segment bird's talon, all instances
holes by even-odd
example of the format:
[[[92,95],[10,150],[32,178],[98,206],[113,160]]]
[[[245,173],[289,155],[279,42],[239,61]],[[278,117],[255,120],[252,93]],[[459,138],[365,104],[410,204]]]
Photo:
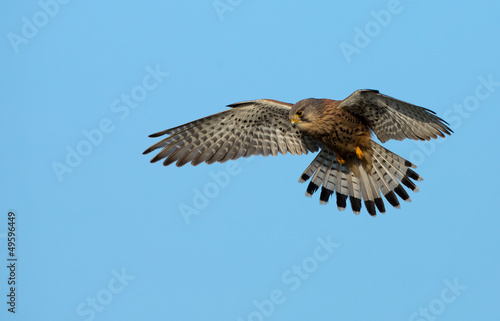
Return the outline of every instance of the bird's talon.
[[[359,145],[356,149],[356,154],[358,158],[358,159],[362,159],[364,158],[364,154],[360,148],[359,149]]]
[[[342,164],[345,164],[345,160],[338,154],[337,155],[337,160],[340,164],[344,165]]]

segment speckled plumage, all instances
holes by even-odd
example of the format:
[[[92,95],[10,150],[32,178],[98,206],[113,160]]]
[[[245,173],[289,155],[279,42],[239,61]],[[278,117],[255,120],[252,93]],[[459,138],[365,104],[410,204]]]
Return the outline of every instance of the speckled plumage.
[[[279,153],[304,154],[322,149],[301,176],[300,183],[311,179],[305,195],[310,196],[321,187],[320,201],[325,204],[335,192],[338,209],[343,210],[349,198],[353,212],[360,213],[362,200],[370,214],[375,215],[377,211],[384,213],[385,207],[382,196],[393,206],[400,207],[396,195],[409,202],[409,197],[401,184],[414,191],[419,191],[413,181],[423,179],[410,168],[417,167],[371,140],[372,131],[382,142],[393,139],[429,140],[452,132],[444,120],[434,115],[432,111],[390,97],[373,90],[358,90],[342,101],[326,99],[305,99],[293,104],[266,99],[241,102],[230,105],[231,109],[173,128],[149,136],[169,135],[146,150],[144,155],[157,149],[162,149],[150,162],[155,162],[164,159],[163,164],[169,165],[175,162],[178,167],[189,163],[197,165],[203,162],[210,164],[254,155],[275,156]]]

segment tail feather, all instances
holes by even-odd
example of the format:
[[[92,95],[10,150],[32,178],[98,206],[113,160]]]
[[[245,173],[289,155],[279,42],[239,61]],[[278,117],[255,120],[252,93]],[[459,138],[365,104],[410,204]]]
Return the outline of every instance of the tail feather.
[[[417,168],[414,164],[388,150],[372,141],[372,165],[368,166],[360,160],[355,160],[354,165],[350,168],[338,163],[336,153],[324,147],[300,177],[299,182],[304,182],[311,179],[307,189],[306,196],[312,196],[321,186],[320,203],[325,205],[334,193],[336,194],[336,202],[339,210],[344,210],[347,205],[347,198],[350,202],[352,210],[356,214],[360,212],[363,202],[370,215],[375,216],[377,212],[385,213],[385,206],[382,196],[394,207],[401,208],[397,195],[406,202],[411,200],[403,185],[415,192],[419,191],[414,182],[423,180],[412,168]]]
[[[375,205],[381,213],[385,213],[385,207],[381,198],[380,191],[380,187],[376,183],[372,174],[368,173],[365,168],[361,162],[357,161],[358,165],[358,169],[362,184],[363,197],[365,205],[370,215],[376,215]]]
[[[375,205],[380,213],[385,213],[385,206],[383,202],[379,187],[375,180],[375,178],[373,175],[369,175],[371,187],[374,193],[374,199]]]
[[[375,180],[379,187],[382,193],[386,199],[393,207],[400,208],[400,204],[396,196],[392,190],[397,187],[396,180],[384,166],[380,164],[381,166],[372,166],[373,173]]]
[[[328,154],[321,151],[315,158],[311,164],[309,165],[301,176],[299,180],[300,184],[308,180],[317,170],[320,166],[322,166]]]
[[[407,180],[409,178],[419,181],[423,181],[423,178],[410,168],[416,168],[416,165],[415,165],[398,155],[393,153],[385,148],[376,143],[372,142],[372,146],[374,153],[378,155],[382,159],[395,169],[396,176],[404,185],[403,179]],[[406,186],[417,192],[411,186],[415,186],[414,185]]]
[[[322,165],[318,168],[311,179],[311,181],[307,190],[315,191],[309,194],[305,195],[310,196],[324,183],[322,182],[327,181],[326,177],[330,174],[330,170],[334,161],[333,156],[330,154],[326,154],[323,161]]]
[[[326,178],[323,182],[321,190],[320,199],[320,204],[326,204],[333,193],[333,189],[332,188],[333,186],[329,178],[331,177],[335,177],[335,171],[332,172],[331,166],[330,164],[328,171],[327,171],[325,176]]]
[[[361,201],[362,197],[361,192],[361,187],[359,181],[359,179],[354,175],[347,175],[348,179],[349,186],[348,188],[350,192],[349,195],[351,203],[351,207],[354,213],[359,214],[359,213],[361,209]]]
[[[363,166],[358,166],[359,176],[360,176],[361,188],[361,192],[363,199],[365,202],[365,206],[368,211],[370,215],[375,215],[374,197],[373,192],[371,188],[368,176]]]
[[[346,202],[348,195],[352,202],[352,196],[353,190],[349,190],[349,180],[350,172],[345,166],[338,163],[337,159],[335,156],[333,161],[337,164],[334,168],[339,172],[337,176],[336,188],[337,204],[339,210],[344,210],[346,206]],[[357,212],[359,213],[359,209]]]

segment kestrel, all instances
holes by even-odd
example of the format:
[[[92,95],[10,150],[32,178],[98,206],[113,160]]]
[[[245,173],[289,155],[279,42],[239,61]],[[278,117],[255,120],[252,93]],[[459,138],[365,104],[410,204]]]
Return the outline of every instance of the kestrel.
[[[372,132],[383,143],[391,139],[401,140],[408,138],[415,140],[428,140],[453,133],[445,121],[437,116],[431,110],[413,105],[382,94],[375,90],[358,90],[343,100],[318,99],[308,98],[293,104],[267,99],[240,102],[229,105],[230,109],[169,129],[150,135],[150,137],[168,136],[147,149],[144,155],[161,147],[161,151],[151,160],[152,164],[162,159],[165,166],[174,163],[178,165],[223,162],[253,155],[274,156],[288,153],[300,155],[321,150],[300,177],[299,182],[310,180],[305,196],[312,196],[321,186],[320,203],[325,205],[335,192],[338,209],[345,210],[348,197],[354,214],[360,212],[363,200],[369,215],[375,216],[377,211],[385,214],[385,207],[382,196],[395,208],[401,207],[396,194],[405,201],[411,201],[403,185],[415,192],[419,190],[414,182],[423,180],[412,168],[417,168],[414,164],[388,150],[372,140]]]

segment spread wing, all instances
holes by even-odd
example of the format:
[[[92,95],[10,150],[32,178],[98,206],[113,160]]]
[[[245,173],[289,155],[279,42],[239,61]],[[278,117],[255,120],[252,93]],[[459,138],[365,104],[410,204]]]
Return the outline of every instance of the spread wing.
[[[413,105],[382,94],[375,90],[357,90],[338,105],[338,108],[343,108],[353,114],[363,119],[366,124],[377,136],[381,142],[385,142],[390,139],[402,140],[408,138],[415,140],[429,140],[438,136],[443,137],[447,134],[450,135],[453,131],[447,126],[447,122],[436,116],[434,112],[428,109]]]
[[[292,127],[288,116],[292,105],[287,103],[272,100],[262,99],[261,100],[247,101],[228,105],[231,109],[199,119],[183,125],[150,135],[150,137],[169,136],[147,149],[143,154],[149,153],[157,149],[163,148],[150,162],[155,162],[165,158],[163,164],[167,166],[175,162],[177,166],[182,166],[190,162],[193,166],[204,162],[210,164],[253,155],[275,156],[279,153],[306,154],[310,151],[314,152],[319,149],[320,143]]]

